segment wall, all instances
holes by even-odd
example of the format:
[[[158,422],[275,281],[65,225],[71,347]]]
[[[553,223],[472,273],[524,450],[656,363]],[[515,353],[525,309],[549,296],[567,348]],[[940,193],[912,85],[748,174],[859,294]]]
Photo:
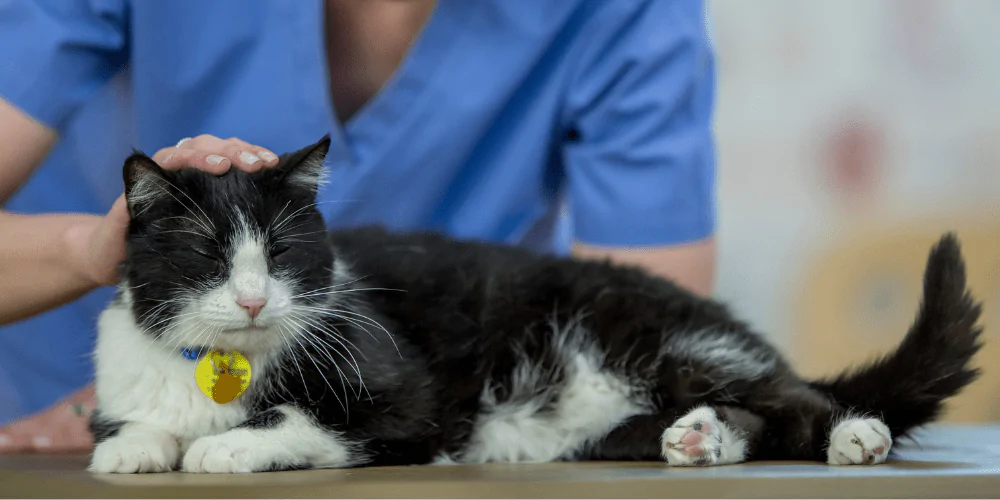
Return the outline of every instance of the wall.
[[[720,256],[718,294],[775,341],[808,374],[827,373],[891,347],[901,338],[918,304],[920,275],[928,248],[942,231],[956,228],[966,247],[972,286],[986,307],[987,336],[1000,343],[991,326],[1000,318],[1000,123],[1000,31],[993,26],[1000,17],[1000,3],[987,0],[942,1],[926,0],[709,0],[709,10],[719,61],[719,97],[716,118],[720,167]],[[977,401],[987,397],[1000,402],[1000,374],[991,370],[956,404],[948,417],[953,420],[1000,420],[1000,406]],[[1000,356],[990,347],[976,362],[1000,367]]]

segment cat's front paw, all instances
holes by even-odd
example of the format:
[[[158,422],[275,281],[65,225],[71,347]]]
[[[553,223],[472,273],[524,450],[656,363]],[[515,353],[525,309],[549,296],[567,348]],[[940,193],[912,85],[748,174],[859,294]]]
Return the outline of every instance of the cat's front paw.
[[[296,458],[290,454],[287,449],[276,443],[269,443],[255,437],[250,430],[237,429],[219,435],[202,437],[194,441],[184,456],[182,468],[185,472],[202,473],[247,473],[292,468]]]
[[[661,437],[661,453],[670,466],[694,466],[717,465],[736,463],[744,459],[745,441],[723,422],[719,420],[714,410],[708,407],[700,407],[693,410],[673,423],[671,427],[665,430]]]
[[[871,418],[863,419],[853,418],[842,421],[831,431],[828,452],[828,463],[834,465],[857,465],[862,464],[871,465],[884,463],[887,457],[892,443],[889,429],[879,419]]]
[[[164,433],[129,433],[110,438],[100,443],[95,447],[88,470],[97,473],[131,473],[168,472],[172,470],[176,464],[179,456],[179,447],[176,439]]]

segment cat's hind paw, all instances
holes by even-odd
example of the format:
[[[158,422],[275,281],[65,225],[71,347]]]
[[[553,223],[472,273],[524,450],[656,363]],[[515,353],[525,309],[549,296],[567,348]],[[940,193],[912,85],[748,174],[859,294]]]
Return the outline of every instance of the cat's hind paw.
[[[884,423],[875,418],[850,418],[842,421],[833,428],[830,435],[828,453],[828,463],[834,465],[870,465],[881,464],[886,460],[892,444],[890,432]]]
[[[673,423],[661,436],[661,453],[670,466],[696,466],[719,465],[737,463],[744,460],[746,443],[736,432],[718,418],[716,412],[707,406],[694,409]]]

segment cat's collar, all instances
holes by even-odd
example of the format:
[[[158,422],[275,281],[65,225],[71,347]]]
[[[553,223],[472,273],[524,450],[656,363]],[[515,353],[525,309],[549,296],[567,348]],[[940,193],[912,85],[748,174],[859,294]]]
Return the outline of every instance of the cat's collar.
[[[194,361],[199,359],[204,356],[207,352],[211,351],[211,348],[202,346],[188,346],[180,349],[180,354],[186,359]]]

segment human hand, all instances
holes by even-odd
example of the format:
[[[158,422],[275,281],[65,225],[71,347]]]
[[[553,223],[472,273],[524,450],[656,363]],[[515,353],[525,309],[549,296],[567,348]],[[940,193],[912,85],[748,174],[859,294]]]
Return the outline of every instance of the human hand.
[[[175,170],[186,167],[197,168],[218,175],[224,173],[233,165],[247,172],[252,172],[277,165],[278,157],[271,151],[235,138],[223,139],[206,134],[191,138],[182,139],[177,145],[159,150],[152,158],[165,170]]]
[[[32,416],[26,417],[0,429],[0,454],[19,453],[60,453],[89,451],[92,446],[92,436],[89,431],[89,418],[97,404],[93,384],[88,386],[58,402],[49,408]]]

